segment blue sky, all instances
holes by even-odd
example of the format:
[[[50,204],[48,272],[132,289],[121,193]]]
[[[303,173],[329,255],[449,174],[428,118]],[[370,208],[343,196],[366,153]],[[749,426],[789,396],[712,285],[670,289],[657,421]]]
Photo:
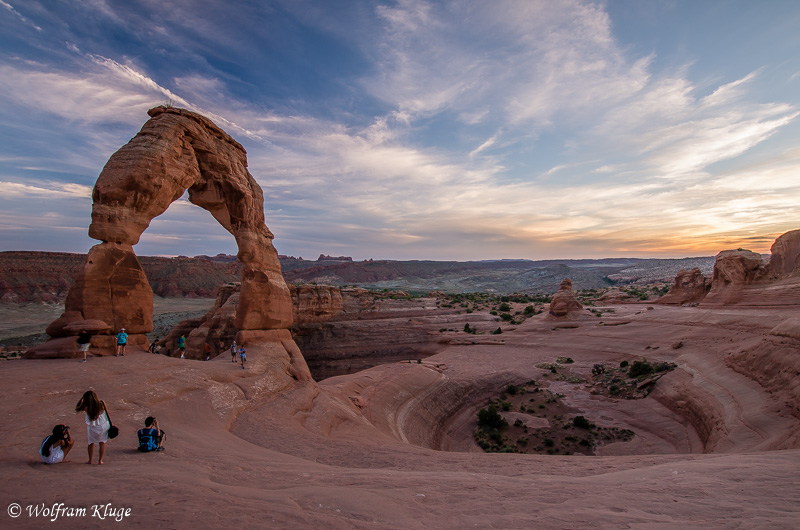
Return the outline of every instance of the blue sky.
[[[264,189],[266,218],[280,253],[313,259],[320,253],[379,259],[457,259],[699,256],[739,247],[766,252],[777,235],[800,226],[800,3],[793,0],[737,1],[543,1],[175,0],[0,0],[0,250],[86,251],[96,242],[88,237],[91,188],[109,156],[139,132],[148,108],[167,102],[205,114],[246,147],[250,171]],[[141,255],[236,253],[233,239],[205,212],[183,199],[152,223],[134,250]]]

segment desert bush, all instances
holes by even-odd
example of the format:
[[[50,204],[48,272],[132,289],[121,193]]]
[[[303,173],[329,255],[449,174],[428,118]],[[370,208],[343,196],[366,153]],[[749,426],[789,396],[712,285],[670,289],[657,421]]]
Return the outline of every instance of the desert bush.
[[[478,424],[480,428],[491,429],[500,429],[508,426],[508,422],[499,414],[497,408],[493,405],[485,409],[481,409],[478,413]]]
[[[507,393],[513,396],[517,394],[519,390],[519,389],[516,385],[510,384],[509,384],[507,388]]]
[[[507,303],[502,303],[498,308],[499,311],[504,312],[508,312],[511,310],[511,306]]]
[[[573,420],[573,425],[578,428],[589,429],[595,426],[590,422],[583,416],[576,416]]]
[[[524,308],[524,314],[529,316],[535,314],[535,310],[534,306],[530,305],[529,305]]]
[[[626,360],[624,360],[620,362],[620,368],[624,368],[628,366],[629,364],[630,363]]]
[[[512,406],[512,405],[510,402],[506,401],[502,401],[500,404],[501,409],[504,411],[510,411]]]
[[[544,445],[547,447],[552,447],[554,446],[554,442],[553,440],[549,438],[545,438],[543,441]]]
[[[628,377],[635,378],[644,375],[650,374],[653,370],[651,365],[646,361],[634,361],[628,373]]]
[[[575,363],[573,359],[569,357],[557,357],[557,362],[561,364],[570,364]]]
[[[513,320],[513,316],[511,314],[507,313],[502,313],[501,312],[500,317],[503,321],[511,321]]]
[[[499,327],[491,333],[494,335],[502,334],[502,330],[501,327]]]
[[[521,427],[524,425],[521,419],[517,419],[514,424],[515,427]]]

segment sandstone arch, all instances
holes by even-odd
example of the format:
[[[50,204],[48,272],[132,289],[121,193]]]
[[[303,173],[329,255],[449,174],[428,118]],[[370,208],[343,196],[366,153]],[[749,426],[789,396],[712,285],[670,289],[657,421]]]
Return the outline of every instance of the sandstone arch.
[[[242,146],[207,118],[181,108],[156,107],[147,112],[151,117],[132,140],[112,155],[99,176],[93,191],[92,219],[88,236],[101,241],[89,251],[84,271],[70,290],[65,303],[65,313],[48,327],[47,332],[53,339],[31,351],[33,357],[66,356],[73,350],[75,329],[84,320],[104,321],[114,333],[125,326],[133,346],[146,344],[145,333],[152,331],[152,292],[133,249],[150,223],[188,190],[189,201],[208,211],[237,240],[238,258],[243,264],[241,293],[235,323],[243,340],[260,338],[275,341],[291,341],[292,308],[290,294],[281,272],[277,252],[272,243],[273,236],[264,222],[263,191],[247,169],[246,151]],[[109,335],[94,338],[93,348],[110,351],[113,338]]]

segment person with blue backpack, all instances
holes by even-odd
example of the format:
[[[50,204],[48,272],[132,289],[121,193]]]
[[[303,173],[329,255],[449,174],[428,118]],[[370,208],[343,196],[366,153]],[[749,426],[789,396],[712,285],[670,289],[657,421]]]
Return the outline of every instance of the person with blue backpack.
[[[139,430],[137,433],[139,444],[138,450],[141,452],[161,451],[165,450],[162,445],[165,438],[165,432],[159,428],[158,422],[156,418],[150,416],[145,419],[145,428]]]

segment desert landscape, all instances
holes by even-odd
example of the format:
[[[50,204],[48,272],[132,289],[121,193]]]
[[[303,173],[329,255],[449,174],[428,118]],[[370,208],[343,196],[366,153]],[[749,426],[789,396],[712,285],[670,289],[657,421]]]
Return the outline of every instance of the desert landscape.
[[[7,254],[4,259],[39,263],[25,274],[4,273],[4,305],[10,308],[5,338],[45,328],[46,342],[7,348],[2,364],[2,467],[8,508],[3,527],[103,527],[107,525],[184,527],[315,528],[795,528],[800,521],[800,355],[800,229],[778,236],[768,258],[745,249],[721,250],[710,269],[684,268],[664,283],[667,265],[621,260],[576,266],[605,284],[577,285],[564,276],[548,292],[511,292],[503,288],[480,292],[455,288],[452,281],[426,293],[368,289],[363,285],[325,285],[300,277],[288,284],[264,220],[262,191],[249,174],[243,148],[208,119],[180,108],[156,107],[138,136],[112,156],[95,185],[90,235],[99,241],[85,257]],[[239,262],[209,300],[207,288],[184,287],[167,257],[164,292],[147,273],[133,250],[143,230],[187,188],[191,202],[208,210],[237,241]],[[109,442],[103,466],[85,465],[83,415],[74,413],[76,401],[89,388],[105,400],[121,436]],[[76,445],[65,464],[43,465],[35,450],[56,423],[72,424]],[[148,416],[156,416],[167,435],[165,452],[137,453],[136,432]],[[247,365],[231,362],[225,348],[205,358],[204,346],[235,341],[247,348]],[[215,269],[214,261],[173,258],[194,277]],[[83,329],[92,330],[91,359],[80,363],[75,336]],[[114,333],[124,326],[131,335],[125,356],[112,356]],[[51,271],[57,262],[71,264],[37,285],[35,269]],[[330,278],[331,270],[317,263],[301,268]],[[320,256],[341,272],[350,260]],[[37,324],[30,314],[31,303],[46,304]],[[146,351],[157,333],[162,350],[154,355]],[[186,358],[181,358],[176,338],[186,336]],[[418,277],[435,286],[437,276],[428,271]],[[362,276],[365,285],[384,279]],[[461,271],[476,265],[446,265]]]

